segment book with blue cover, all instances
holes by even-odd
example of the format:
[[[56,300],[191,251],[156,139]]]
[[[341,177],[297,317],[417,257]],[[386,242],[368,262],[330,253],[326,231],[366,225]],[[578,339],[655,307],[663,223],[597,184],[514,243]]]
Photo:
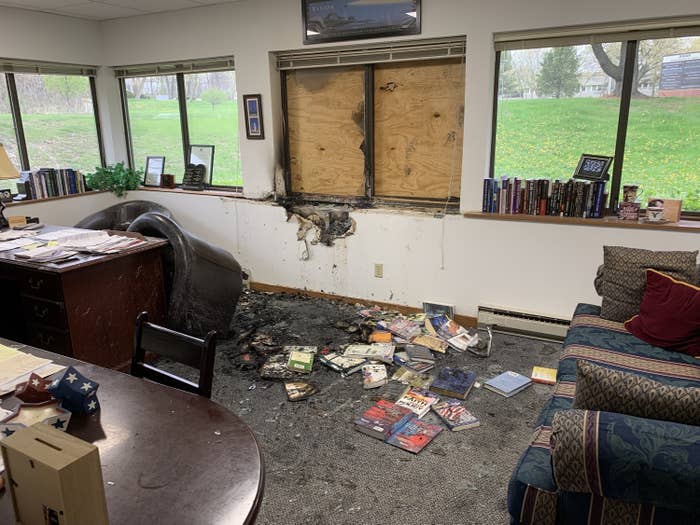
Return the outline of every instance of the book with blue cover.
[[[440,371],[437,377],[431,385],[430,389],[439,394],[460,399],[466,399],[476,379],[476,374],[473,372],[451,367],[443,367]]]
[[[526,388],[532,383],[531,379],[515,372],[507,371],[485,382],[483,387],[506,397],[510,397],[520,392]]]

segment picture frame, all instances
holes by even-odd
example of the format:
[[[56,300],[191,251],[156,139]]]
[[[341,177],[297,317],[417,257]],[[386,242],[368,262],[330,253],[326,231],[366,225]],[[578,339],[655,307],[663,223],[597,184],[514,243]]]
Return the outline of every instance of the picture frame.
[[[261,140],[265,138],[262,108],[261,95],[259,94],[251,94],[243,96],[244,111],[246,128],[246,137],[250,140]]]
[[[421,0],[377,0],[370,2],[330,2],[326,0],[302,0],[302,19],[303,43],[306,45],[318,43],[408,35],[421,34]]]
[[[144,175],[143,185],[151,187],[161,187],[161,178],[163,174],[165,165],[165,156],[146,156],[146,165]]]
[[[205,186],[211,185],[214,166],[214,159],[215,145],[204,145],[190,144],[188,151],[187,163],[195,166],[201,164],[205,166],[205,171],[203,181]]]
[[[609,179],[608,171],[613,160],[613,156],[607,156],[587,154],[583,153],[581,157],[572,178],[595,181],[602,180],[604,181]]]

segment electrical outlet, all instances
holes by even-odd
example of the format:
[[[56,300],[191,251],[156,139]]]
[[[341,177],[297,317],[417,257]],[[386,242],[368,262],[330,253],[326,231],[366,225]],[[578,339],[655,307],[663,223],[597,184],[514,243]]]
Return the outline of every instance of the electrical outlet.
[[[374,277],[377,278],[383,278],[383,264],[375,263],[374,268]]]

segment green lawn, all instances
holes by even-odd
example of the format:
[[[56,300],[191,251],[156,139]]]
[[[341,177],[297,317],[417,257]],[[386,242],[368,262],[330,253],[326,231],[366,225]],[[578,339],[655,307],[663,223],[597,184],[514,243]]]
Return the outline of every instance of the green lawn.
[[[23,114],[23,121],[32,167],[75,167],[90,173],[100,163],[93,116],[89,113],[75,114]],[[134,159],[137,168],[144,169],[146,156],[166,156],[166,173],[175,174],[178,181],[182,179],[184,163],[180,125],[177,101],[137,100],[129,99],[129,110],[134,149]],[[199,101],[188,101],[187,105],[190,139],[193,144],[215,144],[214,169],[214,183],[220,185],[242,185],[240,157],[238,141],[238,117],[236,101],[229,101],[215,106]],[[0,143],[15,144],[15,138],[11,115],[0,112]]]
[[[495,175],[528,178],[568,179],[573,172],[582,153],[614,155],[619,102],[615,99],[593,98],[564,99],[502,100],[499,105],[496,151]],[[639,183],[643,198],[652,196],[684,199],[684,209],[700,212],[700,97],[633,99],[631,106],[622,183]]]
[[[499,104],[495,175],[528,178],[569,179],[582,153],[613,155],[619,105],[617,99],[577,98],[573,99],[503,100]],[[684,209],[700,211],[700,98],[633,99],[628,132],[623,183],[639,183],[645,197],[653,196],[684,199]],[[72,165],[89,172],[99,160],[91,114],[59,114],[41,115],[23,115],[33,167],[43,167]],[[129,99],[129,109],[137,167],[144,168],[146,155],[166,155],[166,171],[182,177],[183,168],[180,126],[176,101],[141,100]],[[231,101],[215,106],[199,101],[189,101],[187,105],[191,141],[196,144],[215,144],[214,184],[242,185],[236,103]],[[11,115],[0,113],[0,142],[14,142]]]

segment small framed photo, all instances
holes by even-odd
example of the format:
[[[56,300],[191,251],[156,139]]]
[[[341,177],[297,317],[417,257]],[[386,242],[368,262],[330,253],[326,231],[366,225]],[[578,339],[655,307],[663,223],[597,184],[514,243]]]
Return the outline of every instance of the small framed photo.
[[[214,161],[214,157],[215,145],[189,145],[188,163],[196,166],[201,164],[205,166],[204,181],[204,185],[210,185],[212,180]]]
[[[262,112],[261,95],[259,94],[254,94],[252,95],[244,95],[243,97],[246,128],[246,135],[248,139],[264,139],[263,116]]]
[[[0,201],[4,203],[7,202],[11,202],[13,201],[13,197],[12,192],[10,189],[0,189]]]
[[[147,156],[146,161],[146,165],[143,186],[149,186],[160,187],[161,183],[161,177],[164,171],[165,161],[165,156]]]
[[[609,180],[608,170],[614,158],[610,156],[593,155],[589,154],[582,154],[577,167],[572,178],[595,181],[600,180]]]

